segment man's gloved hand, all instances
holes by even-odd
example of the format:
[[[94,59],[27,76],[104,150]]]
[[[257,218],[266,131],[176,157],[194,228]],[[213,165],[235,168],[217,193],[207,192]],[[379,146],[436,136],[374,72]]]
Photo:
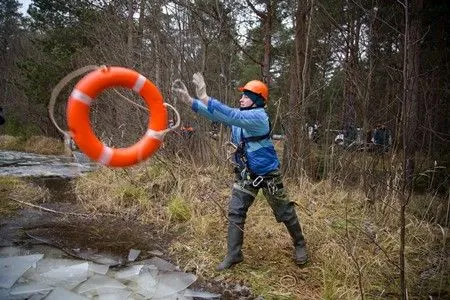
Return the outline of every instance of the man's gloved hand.
[[[201,100],[203,103],[207,104],[209,98],[206,92],[206,85],[203,77],[201,73],[199,72],[198,72],[193,75],[193,83],[195,84],[196,88],[196,94],[197,98]]]
[[[193,101],[193,100],[189,93],[187,88],[183,82],[179,79],[176,79],[173,83],[171,88],[173,93],[176,97],[176,98],[189,105],[192,105]]]

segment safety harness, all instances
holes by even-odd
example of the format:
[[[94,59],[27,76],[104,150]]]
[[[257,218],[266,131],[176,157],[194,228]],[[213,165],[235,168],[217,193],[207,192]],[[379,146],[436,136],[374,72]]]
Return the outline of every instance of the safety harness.
[[[282,184],[275,184],[275,176],[265,175],[257,175],[251,170],[246,156],[245,149],[245,145],[250,142],[255,142],[267,139],[269,139],[272,128],[272,125],[269,119],[269,130],[266,134],[258,136],[254,136],[244,137],[243,133],[243,129],[241,127],[241,140],[236,149],[235,154],[235,160],[239,166],[238,168],[240,175],[242,179],[250,181],[251,185],[258,188],[267,187],[270,193],[273,194],[279,189],[283,188]]]
[[[253,173],[248,164],[248,160],[246,156],[245,149],[245,145],[249,142],[255,142],[270,138],[270,135],[272,127],[270,120],[269,122],[269,130],[266,134],[258,136],[253,136],[245,137],[243,133],[243,129],[241,127],[241,140],[237,146],[235,153],[235,160],[240,167],[244,167],[244,170],[248,170],[252,175]]]

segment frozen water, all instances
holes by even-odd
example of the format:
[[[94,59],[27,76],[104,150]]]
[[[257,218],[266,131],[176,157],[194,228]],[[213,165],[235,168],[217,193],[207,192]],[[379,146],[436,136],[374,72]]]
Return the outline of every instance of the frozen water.
[[[55,176],[63,178],[70,178],[77,177],[91,170],[95,167],[83,158],[78,162],[73,162],[73,159],[68,157],[52,155],[41,155],[37,154],[12,151],[0,151],[0,176],[4,175],[22,177],[46,177]]]
[[[114,300],[118,299],[137,300],[145,299],[168,300],[175,299],[179,300],[198,299],[217,299],[220,295],[205,292],[200,292],[186,289],[198,279],[195,275],[179,271],[178,267],[163,259],[156,257],[146,260],[132,263],[128,266],[110,269],[108,265],[102,265],[83,260],[59,258],[42,258],[44,254],[24,255],[23,254],[36,252],[34,248],[27,249],[10,247],[0,248],[0,255],[5,257],[0,257],[0,281],[4,288],[0,288],[0,299],[11,300],[22,300],[59,299],[68,300],[89,299]],[[50,251],[52,247],[46,246],[45,253],[59,256],[60,252]],[[24,256],[16,256],[20,254]]]
[[[88,271],[88,262],[83,263],[71,266],[57,268],[48,272],[41,274],[44,282],[48,282],[49,284],[61,286],[71,289],[87,279]]]
[[[171,263],[165,260],[158,257],[152,257],[154,258],[144,260],[137,262],[140,264],[154,265],[155,266],[161,271],[175,271],[179,270],[179,268]]]
[[[109,268],[109,266],[107,265],[98,264],[93,262],[89,262],[88,270],[91,272],[104,275],[108,272]]]
[[[132,278],[138,276],[140,272],[144,265],[132,265],[116,272],[114,275],[115,278],[121,280],[127,280]]]
[[[51,287],[43,283],[39,282],[32,282],[28,283],[22,283],[14,285],[10,292],[11,295],[27,295],[29,296],[36,293],[45,292],[51,291],[55,287]]]
[[[158,282],[157,281],[156,276],[148,272],[143,272],[145,273],[141,274],[127,286],[131,287],[130,288],[146,298],[152,298],[155,293]]]
[[[34,254],[36,255],[20,256],[15,256],[0,258],[0,288],[11,288],[14,283],[34,264],[44,256],[41,254]]]
[[[24,274],[24,277],[33,279],[32,278],[31,276],[36,273],[45,273],[57,268],[64,267],[66,267],[79,264],[85,262],[81,260],[72,259],[58,258],[44,258],[40,260],[37,262],[35,269],[31,269]]]
[[[157,288],[154,294],[155,298],[167,296],[177,293],[187,288],[197,280],[197,277],[193,274],[181,272],[164,272],[159,274],[158,275],[158,283]]]
[[[83,258],[81,259],[92,261],[96,263],[110,266],[114,266],[123,264],[123,258],[119,256],[108,253],[97,252],[97,250],[88,248],[89,249],[72,249],[72,253],[78,257]]]
[[[128,261],[135,261],[136,259],[139,255],[141,251],[139,250],[134,249],[130,249],[128,256]]]
[[[139,275],[139,277],[133,282],[135,283],[128,285],[133,289],[145,297],[159,298],[168,297],[178,293],[178,292],[182,291],[196,281],[197,277],[192,274],[181,272],[163,272],[156,275],[146,272]]]
[[[45,298],[50,292],[44,292],[46,293],[41,293],[35,294],[31,296],[26,300],[40,300]]]
[[[84,153],[76,151],[73,151],[72,154],[74,158],[75,162],[79,163],[80,164],[87,164],[91,163],[91,161]]]
[[[9,293],[9,289],[0,288],[0,299],[5,300],[22,300],[25,298],[22,296],[16,296],[12,295]]]
[[[132,292],[128,290],[118,290],[118,291],[101,294],[96,297],[97,300],[120,300],[129,299],[130,295],[131,297]]]
[[[56,288],[44,299],[47,300],[63,300],[61,299],[68,300],[82,300],[89,299],[85,297],[70,291],[63,288]]]
[[[88,262],[84,262],[62,259],[50,259],[46,260],[43,260],[43,263],[37,264],[36,270],[31,270],[25,274],[25,277],[32,280],[42,282],[54,286],[59,286],[71,289],[87,279],[88,273]]]
[[[86,294],[86,296],[93,296],[102,294],[106,293],[110,293],[116,290],[126,289],[127,287],[125,285],[114,279],[103,275],[94,275],[86,281],[80,284],[76,289],[77,292],[81,294]]]

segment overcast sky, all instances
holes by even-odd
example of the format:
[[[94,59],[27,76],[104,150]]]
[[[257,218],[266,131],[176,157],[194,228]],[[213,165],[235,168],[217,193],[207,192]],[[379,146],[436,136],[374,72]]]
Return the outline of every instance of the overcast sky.
[[[19,0],[18,2],[22,5],[20,9],[18,10],[23,14],[25,14],[31,2],[31,0]]]

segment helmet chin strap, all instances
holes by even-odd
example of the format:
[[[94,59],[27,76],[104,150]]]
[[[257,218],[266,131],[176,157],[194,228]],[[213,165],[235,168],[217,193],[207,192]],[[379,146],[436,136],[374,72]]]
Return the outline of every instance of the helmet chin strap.
[[[240,107],[241,112],[242,111],[245,110],[249,110],[253,109],[258,108],[254,102],[251,106],[245,107]]]
[[[246,90],[242,93],[245,95],[253,102],[256,107],[264,107],[265,103],[261,95],[248,90]]]

